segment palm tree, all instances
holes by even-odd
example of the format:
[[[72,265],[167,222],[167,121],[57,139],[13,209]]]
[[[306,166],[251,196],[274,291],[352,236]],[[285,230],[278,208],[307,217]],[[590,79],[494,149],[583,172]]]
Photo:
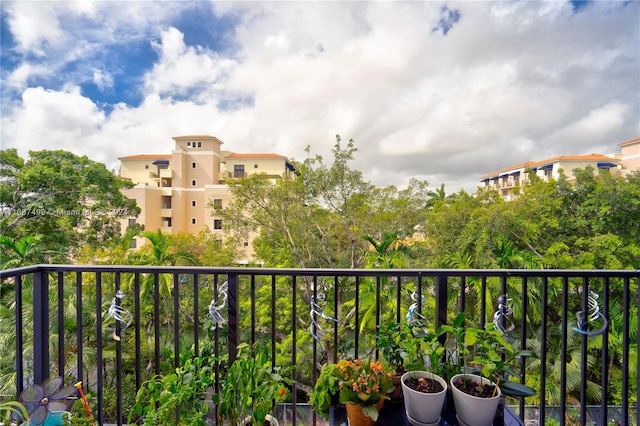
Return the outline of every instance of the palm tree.
[[[567,395],[573,404],[578,404],[580,399],[580,387],[583,381],[586,380],[587,399],[591,402],[600,402],[601,390],[599,385],[581,374],[581,336],[573,330],[576,322],[572,321],[567,325],[567,333],[566,382],[565,386]],[[561,373],[562,361],[561,354],[562,324],[552,324],[548,329],[547,335],[546,364],[546,399],[548,404],[559,406],[561,393]],[[533,351],[537,356],[530,359],[526,369],[532,373],[528,377],[538,377],[541,370],[541,351],[542,345],[541,330],[537,329],[527,341],[527,348]],[[590,354],[587,354],[587,368],[591,369],[596,363],[596,358]]]
[[[46,263],[47,256],[53,253],[43,244],[41,235],[31,236],[26,236],[15,239],[5,235],[0,235],[0,268],[6,270],[34,264]]]
[[[16,323],[16,306],[15,283],[12,279],[0,283],[0,330],[4,330],[0,335],[0,394],[8,395],[15,394],[16,375],[15,377]],[[0,268],[9,269],[47,262],[47,258],[57,252],[48,249],[42,240],[42,235],[20,237],[17,240],[3,234],[0,238]],[[23,359],[29,371],[29,365],[33,362],[32,334],[33,330],[33,294],[32,290],[33,282],[30,274],[22,283],[22,290],[21,297],[23,317],[22,322],[24,338],[23,342],[29,342],[23,349]],[[55,292],[55,288],[51,288],[50,292]],[[52,306],[52,311],[56,306]]]
[[[367,268],[393,269],[400,268],[406,268],[407,263],[405,246],[398,239],[396,233],[384,233],[381,240],[377,242],[370,234],[362,237],[371,244],[372,249],[365,254]],[[360,322],[359,326],[360,332],[373,325],[375,321],[377,286],[373,280],[364,278],[361,282],[359,301]],[[382,312],[396,312],[395,299],[392,294],[394,288],[390,286],[388,277],[382,277],[380,287],[380,301]],[[355,298],[344,303],[344,307],[353,309],[348,316],[352,316]],[[403,291],[410,295],[414,287],[410,284],[403,287]],[[406,314],[409,305],[403,307]]]
[[[440,187],[435,189],[435,191],[428,191],[427,194],[429,198],[426,204],[426,208],[434,208],[437,204],[444,203],[448,198],[445,191],[445,184],[443,183]]]

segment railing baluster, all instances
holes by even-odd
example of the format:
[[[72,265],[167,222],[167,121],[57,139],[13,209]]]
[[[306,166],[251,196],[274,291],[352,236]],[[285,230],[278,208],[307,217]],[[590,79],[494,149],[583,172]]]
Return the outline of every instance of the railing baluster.
[[[101,272],[96,272],[95,276],[96,288],[96,349],[96,363],[98,367],[96,373],[97,397],[97,402],[98,420],[100,424],[103,420],[103,404],[104,400],[103,371],[101,367],[103,362],[102,327],[102,276]]]
[[[484,328],[486,320],[486,297],[487,277],[483,275],[481,281],[481,285],[480,304],[480,328]]]
[[[355,303],[354,307],[355,313],[355,324],[354,331],[355,329],[354,338],[354,359],[358,359],[359,339],[359,329],[360,325],[359,320],[359,307],[360,309],[359,300],[360,277],[356,275],[355,282]]]
[[[437,275],[436,300],[436,311],[437,313],[435,329],[436,330],[441,326],[447,323],[447,315],[448,293],[448,284],[447,275]]]
[[[153,320],[154,324],[154,348],[155,352],[154,354],[155,374],[159,375],[161,371],[160,364],[160,298],[160,294],[159,273],[155,272],[153,275],[154,295],[154,316]]]
[[[180,364],[180,337],[179,304],[179,274],[174,272],[173,277],[173,286],[172,290],[173,306],[173,327],[174,357],[174,368],[177,368]]]
[[[546,420],[546,374],[547,344],[546,340],[547,332],[547,309],[548,299],[547,289],[548,281],[546,275],[542,280],[542,301],[541,332],[541,344],[540,365],[541,363],[540,388],[539,420],[538,424],[544,425]]]
[[[200,356],[199,345],[199,330],[200,326],[199,311],[199,294],[198,290],[199,276],[198,274],[193,274],[193,287],[194,309],[193,313],[194,315],[194,326],[193,330],[194,336],[194,352],[195,356]]]
[[[317,340],[318,339],[314,338],[312,344],[312,381],[315,383],[317,380]],[[312,291],[313,301],[317,304],[317,278],[314,274],[312,286],[313,285]],[[311,325],[314,336],[318,336],[318,331],[315,323],[312,323]],[[317,421],[315,411],[312,414],[312,424],[315,426]]]
[[[629,313],[630,303],[630,279],[626,276],[624,279],[622,308],[623,316],[622,345],[623,348],[628,348],[630,343],[629,341],[630,327],[630,317]],[[624,425],[629,425],[629,407],[628,403],[629,399],[629,379],[628,374],[623,374],[622,377],[622,423]],[[629,350],[622,350],[622,371],[629,371]],[[627,312],[627,316],[623,314]]]
[[[377,330],[380,323],[380,319],[381,297],[380,295],[381,291],[381,277],[377,275],[376,280],[376,293],[375,304],[376,302],[375,309],[375,326],[374,330]],[[379,359],[379,351],[377,348],[375,351],[375,360]]]
[[[255,275],[251,275],[250,280],[250,320],[251,324],[250,331],[250,341],[253,346],[256,340],[255,330],[256,326],[256,313],[255,300],[256,290]]]
[[[34,383],[41,384],[49,377],[49,277],[46,271],[41,270],[34,273],[33,292],[33,317],[34,315],[33,329],[34,343],[33,341],[34,355],[34,363],[33,367]],[[79,325],[81,328],[81,321]]]
[[[401,293],[402,279],[400,275],[397,276],[396,293],[396,322],[399,323],[401,322],[401,306],[402,308]]]
[[[565,276],[562,279],[562,317],[561,330],[562,328],[561,337],[561,352],[560,356],[561,360],[560,391],[560,398],[561,402],[560,409],[560,415],[561,421],[563,424],[566,417],[566,411],[567,391],[566,387],[567,353],[568,329],[568,302],[569,286],[568,284],[569,278]]]
[[[297,334],[296,330],[297,318],[297,280],[295,274],[292,278],[292,289],[291,293],[292,309],[292,366],[292,408],[293,413],[292,420],[293,426],[296,426],[297,422],[297,386],[296,382],[297,378]]]
[[[464,312],[465,311],[466,303],[466,277],[461,275],[460,280],[460,312]]]
[[[339,315],[339,304],[340,300],[339,287],[339,279],[337,275],[334,278],[334,317],[337,320],[333,322],[334,332],[333,355],[333,363],[337,362],[338,354],[338,325],[340,320]]]
[[[15,293],[16,315],[15,323],[16,341],[16,392],[18,395],[24,390],[24,383],[23,379],[24,377],[23,354],[23,330],[22,287],[22,275],[15,276]]]
[[[237,348],[239,341],[239,328],[238,317],[239,309],[238,286],[238,276],[235,272],[228,275],[228,336],[229,366],[235,361],[237,354]]]
[[[58,374],[63,377],[65,376],[64,371],[65,367],[64,342],[65,333],[64,326],[64,273],[60,271],[57,274],[57,321],[58,343],[57,360]]]
[[[135,370],[136,390],[140,389],[142,381],[141,368],[141,335],[140,330],[141,326],[140,319],[140,277],[139,273],[135,273],[134,278],[134,313],[135,335]]]
[[[77,380],[83,380],[83,348],[84,344],[83,331],[83,303],[82,280],[82,272],[78,271],[76,274],[76,306],[77,310],[76,313],[76,325],[77,347]],[[89,386],[89,383],[85,384]]]
[[[586,380],[582,380],[580,387],[580,423],[584,425],[586,422],[586,417],[587,415],[586,408],[587,403]],[[586,377],[588,365],[587,360],[588,352],[587,336],[583,334],[581,336],[581,374],[583,378]],[[582,286],[582,311],[586,316],[588,309],[587,301],[589,293],[589,283],[587,277],[583,277]]]
[[[120,320],[115,320],[115,336],[119,336],[115,343],[116,347],[116,404],[117,402],[116,411],[116,418],[118,426],[121,426],[123,421],[122,404],[122,340],[124,337],[122,334],[122,326]],[[120,297],[121,281],[121,276],[120,272],[116,272],[114,276],[115,288],[115,297],[117,306],[122,306],[122,298]]]
[[[528,301],[528,284],[527,277],[522,277],[521,306],[521,323],[520,350],[527,350],[527,323]],[[522,357],[520,365],[521,371],[520,370],[521,377],[520,381],[523,385],[526,381],[526,357]],[[519,398],[519,418],[524,421],[525,411],[525,403],[524,398]]]
[[[608,392],[608,379],[609,371],[608,367],[609,361],[608,353],[609,343],[609,330],[606,330],[602,336],[602,346],[601,351],[602,355],[601,378],[601,418],[605,423],[608,418],[608,402],[607,398]],[[608,277],[603,277],[603,286],[602,313],[605,318],[609,319],[609,281]]]

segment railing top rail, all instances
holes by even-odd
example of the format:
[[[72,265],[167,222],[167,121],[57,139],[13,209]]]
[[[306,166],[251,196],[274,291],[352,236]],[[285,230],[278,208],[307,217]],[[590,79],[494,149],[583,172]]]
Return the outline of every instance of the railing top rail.
[[[345,276],[349,277],[366,276],[441,277],[455,276],[460,277],[593,277],[640,278],[640,270],[581,270],[539,269],[534,270],[516,269],[340,269],[318,268],[281,268],[182,266],[124,265],[73,265],[42,264],[7,270],[0,271],[0,278],[6,278],[38,272],[98,272],[107,273],[111,272],[128,273],[169,273],[192,274],[218,274],[284,276]]]

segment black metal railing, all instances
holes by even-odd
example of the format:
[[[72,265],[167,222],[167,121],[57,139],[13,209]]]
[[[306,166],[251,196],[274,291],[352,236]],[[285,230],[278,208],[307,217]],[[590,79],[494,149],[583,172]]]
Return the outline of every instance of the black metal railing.
[[[622,425],[639,424],[637,405],[640,395],[637,368],[640,358],[637,348],[640,271],[546,270],[365,270],[112,266],[39,265],[0,272],[0,300],[6,303],[7,294],[15,293],[11,303],[15,316],[15,394],[19,394],[28,385],[41,382],[54,373],[83,381],[96,397],[98,423],[105,423],[105,386],[115,385],[115,411],[108,420],[119,425],[127,419],[122,404],[135,390],[123,385],[123,372],[132,370],[136,390],[151,373],[158,374],[178,364],[181,352],[192,349],[198,355],[205,344],[228,364],[235,360],[237,344],[265,339],[271,342],[272,359],[275,364],[278,344],[290,348],[290,364],[294,365],[290,423],[302,423],[295,411],[316,379],[320,363],[342,357],[378,356],[371,339],[381,321],[404,321],[408,306],[415,301],[418,311],[433,329],[451,320],[456,313],[463,311],[480,326],[492,320],[500,295],[513,300],[514,336],[522,349],[535,349],[540,364],[536,422],[546,425],[549,401],[550,388],[555,386],[560,395],[554,418],[564,425],[570,406],[566,402],[578,396],[579,423],[598,423],[610,418],[609,406],[616,392],[617,420]],[[593,312],[593,295],[600,295],[596,320],[608,320],[608,330],[596,336],[586,330],[587,324],[576,320],[576,309],[584,313]],[[318,325],[309,319],[311,300],[323,300],[323,309],[337,320]],[[224,305],[224,327],[206,328],[209,305]],[[576,363],[575,354],[580,354],[579,368],[582,379],[578,390],[570,390],[567,367]],[[111,308],[115,302],[131,315],[132,326],[124,330],[121,321],[114,321]],[[593,402],[589,382],[600,387],[600,404],[592,421],[586,406]],[[602,371],[595,377],[587,354],[595,352]],[[560,363],[559,383],[549,383],[549,369]],[[526,400],[519,402],[519,416],[524,418]],[[569,346],[574,339],[580,339],[580,350]],[[522,359],[521,369],[525,380],[527,359]],[[221,288],[224,282],[228,289],[222,301]],[[76,317],[70,317],[70,306]]]

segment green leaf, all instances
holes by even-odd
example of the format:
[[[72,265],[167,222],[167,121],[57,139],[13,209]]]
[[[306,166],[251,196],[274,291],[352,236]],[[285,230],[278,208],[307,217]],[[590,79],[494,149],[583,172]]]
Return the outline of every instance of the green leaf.
[[[374,420],[375,421],[377,421],[379,413],[377,408],[372,405],[362,406],[364,414],[368,416]]]
[[[507,380],[508,381],[501,381],[499,384],[501,390],[506,396],[521,397],[527,397],[536,395],[536,392],[528,386],[515,382]]]

